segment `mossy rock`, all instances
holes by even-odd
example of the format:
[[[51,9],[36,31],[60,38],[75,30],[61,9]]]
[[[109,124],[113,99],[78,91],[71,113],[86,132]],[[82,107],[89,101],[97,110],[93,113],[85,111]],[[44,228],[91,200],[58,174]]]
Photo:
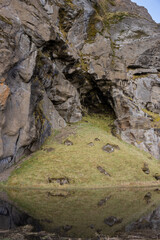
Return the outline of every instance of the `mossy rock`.
[[[156,128],[160,128],[160,115],[157,113],[152,112],[147,110],[148,109],[142,109],[144,113],[145,113],[150,117],[152,118],[151,127]]]
[[[1,15],[0,16],[0,21],[1,21],[7,24],[12,25],[12,24],[11,20]]]

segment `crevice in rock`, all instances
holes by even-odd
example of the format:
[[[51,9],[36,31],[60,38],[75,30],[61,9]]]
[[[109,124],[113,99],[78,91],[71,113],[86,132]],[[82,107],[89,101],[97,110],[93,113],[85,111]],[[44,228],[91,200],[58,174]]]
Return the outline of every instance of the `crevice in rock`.
[[[105,96],[101,89],[102,86],[103,88],[103,82],[106,86],[107,81],[106,79],[96,80],[95,81],[95,76],[92,74],[87,73],[83,73],[81,69],[80,71],[77,70],[71,74],[68,73],[70,68],[75,68],[70,65],[69,64],[69,68],[64,73],[66,78],[67,79],[76,87],[80,95],[80,98],[82,106],[86,109],[88,113],[100,113],[107,114],[107,113],[112,115],[115,116],[113,105],[114,105],[113,100],[111,94],[109,90],[105,92]],[[110,82],[108,82],[108,89],[110,89]]]
[[[45,117],[42,111],[42,107],[40,103],[43,98],[43,93],[44,89],[34,72],[34,75],[32,79],[31,94],[30,114],[32,116],[34,116],[34,120],[33,118],[31,125],[35,125],[36,129],[36,135],[33,140],[31,144],[29,145],[29,149],[32,152],[38,149],[44,142],[46,138],[46,137],[50,136],[51,132],[51,128],[48,121]]]
[[[107,91],[105,96],[102,91],[98,88],[94,82],[93,85],[93,89],[88,92],[85,97],[83,101],[82,105],[86,107],[90,113],[98,113],[111,114],[111,112],[114,116],[114,111],[112,106],[111,103],[111,102],[113,103],[111,95],[109,92],[108,93]]]
[[[140,73],[135,73],[132,75],[137,76],[147,76],[149,74],[153,74],[150,72],[144,72],[146,73],[142,72],[138,72]],[[154,74],[155,74],[155,73],[154,72]]]
[[[17,148],[20,137],[21,133],[21,127],[18,132],[17,141],[16,139],[14,152],[13,159],[14,164],[16,162]]]
[[[14,157],[10,156],[2,159],[0,159],[0,173],[4,171],[6,169],[10,167],[13,163],[13,158]]]
[[[45,43],[41,49],[41,51],[45,56],[50,57],[51,62],[52,61],[56,59],[58,59],[67,63],[68,65],[70,61],[71,62],[74,63],[75,59],[73,59],[73,57],[68,54],[68,45],[61,39],[56,38],[58,39],[54,40],[51,40]]]
[[[138,65],[130,65],[126,68],[129,70],[136,70],[134,69],[144,68],[142,66]]]

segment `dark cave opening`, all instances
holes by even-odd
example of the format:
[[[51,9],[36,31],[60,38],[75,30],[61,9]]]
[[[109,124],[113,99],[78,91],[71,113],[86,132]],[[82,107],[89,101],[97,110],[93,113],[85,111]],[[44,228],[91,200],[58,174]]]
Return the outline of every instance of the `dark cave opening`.
[[[100,114],[111,115],[115,117],[115,113],[112,106],[114,106],[110,103],[112,103],[112,99],[109,92],[105,94],[107,95],[105,97],[98,87],[94,87],[93,89],[86,94],[82,102],[81,101],[83,107],[87,108],[89,114],[91,113]]]
[[[78,59],[74,59],[72,55],[68,55],[68,46],[61,39],[52,40],[47,42],[40,51],[37,58],[37,65],[35,75],[38,75],[41,80],[43,86],[46,91],[52,86],[48,83],[49,79],[45,78],[45,81],[43,81],[43,77],[41,78],[41,73],[45,74],[42,70],[43,66],[45,66],[45,70],[47,69],[47,77],[52,76],[52,82],[57,81],[54,79],[55,73],[52,74],[49,70],[53,71],[52,66],[53,63],[58,71],[57,74],[59,74],[59,70],[58,66],[64,66],[62,72],[67,80],[76,88],[79,94],[82,107],[82,112],[83,116],[86,112],[89,114],[99,114],[110,115],[116,119],[114,108],[114,103],[111,94],[111,82],[105,79],[96,80],[96,77],[84,70],[80,63]],[[107,84],[107,87],[105,91],[103,89],[104,84]]]
[[[56,65],[58,64],[62,64],[66,67],[63,68],[63,73],[66,79],[76,88],[79,93],[80,97],[80,101],[82,106],[82,113],[87,111],[90,115],[90,113],[110,115],[114,116],[116,118],[114,110],[114,105],[110,89],[110,82],[105,79],[102,79],[97,81],[94,75],[90,74],[86,71],[83,70],[83,68],[78,60],[77,61],[70,55],[68,55],[68,46],[60,39],[58,39],[49,41],[44,45],[42,51],[41,49],[42,56],[40,56],[40,63],[44,58],[45,63],[48,57],[48,60]],[[107,90],[103,91],[102,89],[104,84],[108,84]],[[78,66],[82,69],[77,70]],[[43,62],[39,65],[44,64]],[[71,74],[70,72],[71,69]]]
[[[105,81],[105,85],[108,81],[104,80],[99,81],[95,80],[95,76],[81,71],[76,71],[71,74],[68,74],[69,71],[65,69],[65,72],[64,72],[66,79],[70,81],[77,89],[80,95],[81,104],[87,112],[89,114],[93,114],[93,113],[97,114],[101,114],[110,115],[115,118],[116,118],[114,110],[114,103],[111,94],[110,87],[110,83],[108,83],[108,90],[105,91],[105,95],[103,91],[102,90],[101,85],[102,83],[102,86]]]

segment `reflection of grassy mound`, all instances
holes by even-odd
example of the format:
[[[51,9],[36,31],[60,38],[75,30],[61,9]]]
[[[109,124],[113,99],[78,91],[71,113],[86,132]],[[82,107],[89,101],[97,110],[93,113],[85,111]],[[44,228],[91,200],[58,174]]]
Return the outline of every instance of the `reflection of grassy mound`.
[[[98,189],[96,190],[88,190],[76,191],[58,190],[45,192],[45,191],[24,190],[20,191],[13,190],[9,192],[10,198],[15,201],[18,207],[34,218],[40,221],[40,223],[46,231],[58,232],[61,236],[80,237],[94,237],[98,229],[103,231],[100,232],[105,235],[113,235],[117,231],[123,230],[125,226],[138,219],[144,214],[151,212],[158,204],[159,194],[153,190],[137,189],[122,189],[117,190],[111,189]],[[110,227],[104,223],[104,219],[113,216],[119,219],[121,218],[122,222],[114,225]],[[145,195],[150,195],[151,198],[147,200]],[[149,190],[151,194],[147,194]],[[105,202],[104,199],[108,199]]]
[[[53,187],[100,187],[126,185],[149,185],[157,183],[153,176],[157,171],[159,165],[158,161],[153,158],[151,159],[150,155],[138,149],[131,145],[127,144],[115,137],[110,132],[110,124],[112,123],[112,119],[100,116],[94,116],[90,117],[85,117],[81,123],[68,127],[68,132],[73,132],[75,133],[67,137],[67,130],[64,129],[57,133],[56,137],[50,137],[42,149],[34,153],[28,160],[21,164],[21,167],[15,171],[9,179],[8,185],[12,186],[27,187],[44,187],[48,188]],[[71,182],[62,186],[58,183],[49,183],[47,178],[63,178],[66,177]],[[107,153],[101,149],[107,143],[118,145],[120,150],[116,149],[111,153]],[[150,174],[146,175],[142,170],[144,163],[148,164],[150,170]],[[74,145],[68,146],[64,145],[63,143],[66,138],[72,141]],[[99,166],[112,176],[107,176],[99,171],[98,171],[97,166]],[[87,145],[91,142],[93,142],[94,146]],[[95,141],[95,138],[99,138],[101,141]]]

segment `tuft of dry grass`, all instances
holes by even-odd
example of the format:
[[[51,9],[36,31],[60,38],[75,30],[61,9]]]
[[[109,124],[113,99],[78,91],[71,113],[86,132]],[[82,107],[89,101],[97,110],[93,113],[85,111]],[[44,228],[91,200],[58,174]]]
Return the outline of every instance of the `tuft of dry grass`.
[[[56,141],[55,140],[54,136],[50,137],[43,146],[42,149],[32,154],[32,156],[26,161],[21,164],[20,168],[14,171],[8,181],[6,186],[17,187],[50,188],[81,188],[127,186],[137,186],[156,185],[160,183],[152,176],[157,172],[160,165],[159,161],[150,156],[151,155],[139,149],[120,140],[111,134],[111,125],[114,123],[112,118],[100,115],[86,116],[80,123],[74,125],[74,133],[67,137],[70,141],[74,142],[72,146],[67,146],[63,144],[64,141],[62,131],[56,134],[61,134],[62,142]],[[47,178],[63,178],[65,177],[70,180],[70,184],[66,184],[62,186],[58,183],[49,183]],[[121,150],[115,149],[114,153],[107,153],[102,150],[102,147],[108,143],[118,145]],[[146,175],[142,170],[144,163],[148,164],[150,170],[150,174]],[[99,172],[96,166],[100,166],[111,175],[111,177]],[[55,150],[48,152],[45,150],[47,148],[52,148]],[[101,141],[95,141],[95,138],[99,138]],[[92,142],[95,146],[88,146]]]
[[[146,113],[151,119],[152,117],[151,127],[155,128],[159,128],[160,126],[160,115],[157,113],[152,112],[147,110],[148,109],[142,109],[144,113]]]

